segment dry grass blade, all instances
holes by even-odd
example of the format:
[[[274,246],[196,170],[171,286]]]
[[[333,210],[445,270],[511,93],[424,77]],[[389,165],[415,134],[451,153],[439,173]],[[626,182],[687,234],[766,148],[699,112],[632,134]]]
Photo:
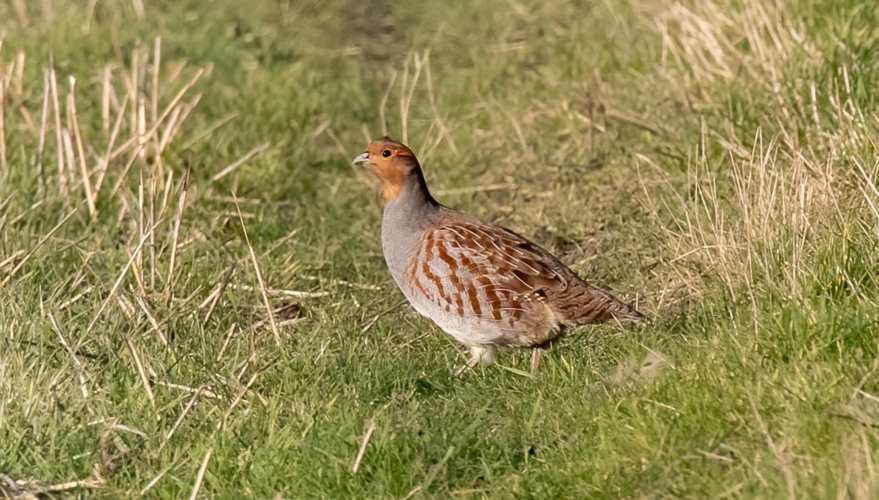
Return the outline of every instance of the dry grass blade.
[[[157,216],[164,218],[165,216],[168,205],[168,201],[172,192],[172,186],[174,178],[174,171],[169,169],[167,177],[162,188],[162,201],[159,210],[159,215]],[[184,175],[184,180],[186,180],[186,175]],[[161,186],[161,183],[156,185]]]
[[[152,225],[156,218],[155,212],[156,210],[157,184],[155,171],[150,177],[149,192],[149,214],[148,216],[149,224]],[[150,263],[150,289],[155,289],[155,284],[157,267],[157,260],[155,240],[155,233],[151,233],[149,241]],[[162,165],[159,161],[158,166]]]
[[[610,118],[614,118],[622,122],[636,127],[646,131],[654,135],[658,136],[662,133],[658,126],[643,119],[632,116],[622,111],[615,109],[607,109],[604,114]]]
[[[28,214],[37,208],[45,204],[46,200],[42,198],[33,204],[26,210],[17,216],[11,219],[8,224],[11,226],[17,223],[21,220],[25,218]]]
[[[73,297],[67,300],[57,307],[60,310],[64,310],[80,300],[94,290],[93,286],[89,284],[84,290]]]
[[[398,71],[394,71],[391,77],[391,80],[386,91],[383,95],[380,104],[379,108],[380,122],[382,126],[382,135],[385,136],[388,134],[387,121],[385,114],[385,109],[389,98],[392,91],[398,75]],[[371,141],[371,138],[367,138],[367,142]]]
[[[74,481],[47,486],[41,489],[40,494],[50,493],[56,493],[80,488],[93,489],[97,489],[103,484],[103,480],[99,478],[89,479]]]
[[[23,97],[24,81],[24,72],[26,56],[24,50],[19,50],[16,55],[14,77],[13,79],[15,84],[14,87],[15,95],[19,98]],[[10,84],[7,81],[7,86]]]
[[[333,131],[332,129],[328,127],[325,132],[333,141],[342,157],[348,160],[350,157],[343,143]]]
[[[103,483],[102,478],[91,478],[83,480],[73,481],[51,485],[48,485],[40,481],[29,481],[13,480],[6,475],[0,474],[0,479],[3,479],[5,483],[11,487],[11,491],[4,488],[0,488],[0,493],[4,493],[4,498],[21,499],[35,499],[40,498],[48,494],[65,492],[80,488],[93,489],[99,488]],[[9,493],[13,493],[13,497],[5,496]]]
[[[133,318],[136,312],[131,302],[123,292],[118,292],[116,296],[117,301],[124,314],[129,318]]]
[[[405,61],[400,99],[400,109],[401,123],[403,142],[408,144],[408,132],[409,112],[416,87],[421,73],[427,59],[429,57],[430,49],[426,49],[423,57],[419,57],[418,53],[413,53]],[[414,60],[415,68],[414,74],[411,79],[411,84],[409,81],[409,59]]]
[[[207,137],[215,131],[235,118],[240,114],[237,112],[232,112],[209,127],[203,132],[197,135],[183,144],[182,149],[188,149],[194,144]]]
[[[146,228],[148,223],[147,218],[147,202],[146,191],[144,181],[144,167],[142,163],[139,170],[138,199],[137,197],[138,206],[137,222],[138,234],[145,237]],[[144,252],[136,252],[133,267],[139,290],[142,295],[147,295],[143,273],[144,273]],[[148,238],[149,242],[144,245],[152,251],[153,233],[151,232]]]
[[[129,119],[130,144],[138,141],[137,124],[137,109],[138,105],[137,100],[139,92],[139,88],[138,84],[139,80],[138,75],[140,67],[140,57],[139,42],[131,53],[130,72],[126,73],[123,65],[122,70],[124,76],[123,81],[127,89],[127,98],[130,100]]]
[[[164,469],[155,477],[139,492],[138,497],[141,497],[156,485],[174,466],[176,464],[172,464]]]
[[[279,248],[286,243],[291,239],[298,233],[299,229],[297,228],[291,231],[286,235],[275,242],[262,254],[262,257],[265,257],[272,253],[275,250]]]
[[[23,266],[45,242],[49,240],[78,210],[74,209],[66,216],[51,230],[46,235],[41,238],[34,248],[29,251],[26,255],[9,273],[0,284],[0,288],[7,284]]]
[[[126,338],[125,341],[135,363],[138,372],[141,378],[152,406],[155,407],[155,399],[149,379],[146,374],[146,372],[138,350],[130,338]]]
[[[358,471],[361,462],[364,456],[370,439],[377,426],[374,421],[370,421],[370,423],[362,442],[352,468],[352,474],[356,474]]]
[[[0,213],[2,213],[8,205],[12,199],[17,193],[17,191],[14,191],[6,197],[1,203],[0,201]]]
[[[414,496],[416,494],[422,490],[422,485],[419,485],[414,488],[405,496],[400,500],[408,500]]]
[[[495,184],[480,186],[457,188],[442,190],[436,190],[432,192],[438,196],[466,194],[512,189],[516,189],[516,185],[511,183],[501,183],[499,184]]]
[[[190,114],[200,101],[202,97],[202,93],[198,93],[190,102],[181,104],[177,106],[172,114],[167,121],[168,122],[163,131],[156,147],[159,155],[164,151],[167,146],[175,137]]]
[[[151,137],[157,131],[159,127],[165,120],[173,110],[180,102],[186,93],[201,77],[204,73],[204,69],[200,68],[189,82],[186,83],[178,92],[169,104],[163,111],[146,135]]]
[[[86,373],[83,365],[73,350],[66,341],[63,336],[59,325],[54,317],[51,313],[47,313],[53,328],[63,346],[70,356],[80,373],[80,389],[84,400],[89,398],[89,393],[86,382],[89,377]]]
[[[267,142],[254,148],[237,160],[216,174],[210,179],[213,181],[217,181],[230,173],[252,158],[259,154],[271,145]]]
[[[6,149],[5,113],[5,99],[6,89],[1,79],[0,82],[0,166],[5,172],[8,168]]]
[[[257,380],[259,376],[269,370],[278,361],[276,360],[270,362],[265,366],[253,374],[246,385],[241,389],[235,399],[234,399],[225,413],[222,419],[217,426],[217,431],[223,428],[228,418],[237,406],[243,399],[246,394]]]
[[[135,300],[140,308],[144,313],[147,317],[152,327],[156,332],[159,338],[163,345],[167,346],[168,342],[160,327],[158,322],[155,317],[150,308],[141,296],[142,295],[135,294]]]
[[[271,295],[281,295],[289,297],[302,298],[313,298],[322,297],[330,295],[330,292],[326,291],[318,292],[310,292],[294,290],[277,289],[266,287],[265,292]],[[259,290],[249,285],[230,284],[230,288],[249,291]]]
[[[72,186],[75,182],[76,156],[73,147],[73,140],[69,129],[66,128],[62,130],[63,149],[62,153],[65,159],[64,163],[67,170],[66,174],[68,177],[68,181]],[[69,199],[67,203],[71,203]]]
[[[63,132],[57,86],[57,79],[53,63],[49,71],[49,80],[55,120],[59,181],[59,189],[61,197],[69,204],[69,181],[67,176],[64,158],[64,149]]]
[[[149,236],[162,221],[158,221],[146,234],[142,235],[138,244],[110,291],[107,297],[102,303],[94,317],[86,330],[86,333],[90,332],[100,317],[107,305],[113,298],[119,289],[125,276],[141,252],[143,246],[148,239]]]
[[[94,194],[97,199],[98,192],[99,193],[109,166],[112,150],[121,128],[124,118],[129,99],[124,99],[120,109],[110,137],[106,153],[102,159],[99,168],[98,177],[95,183],[95,187]]]
[[[110,65],[103,66],[101,84],[102,84],[101,103],[101,116],[102,130],[106,131],[109,129],[110,115],[110,102],[111,86],[112,70]]]
[[[338,285],[366,290],[380,291],[383,289],[381,286],[358,283],[340,279],[328,279],[327,282]],[[316,281],[322,281],[326,279],[319,276],[311,275],[302,275],[303,278]]]
[[[171,429],[167,434],[165,438],[156,453],[157,456],[171,439],[189,412],[195,404],[204,386],[200,386],[196,391]]]
[[[138,19],[144,19],[145,15],[145,11],[144,4],[142,0],[132,0],[132,5],[136,15]]]
[[[208,465],[210,459],[213,452],[213,447],[210,447],[207,452],[204,458],[198,473],[192,492],[190,496],[190,500],[196,500]]]
[[[128,162],[123,169],[110,192],[109,197],[114,198],[119,190],[122,186],[131,168],[137,160],[138,156],[136,150],[131,156]]]
[[[157,156],[159,159],[169,143],[172,141],[179,129],[201,97],[199,93],[194,100],[192,104],[186,103],[176,106],[168,119],[167,124],[161,135],[155,148]]]
[[[271,328],[277,344],[279,347],[281,344],[281,338],[279,330],[275,320],[273,310],[266,291],[266,287],[261,274],[257,257],[249,238],[244,220],[240,210],[240,205],[236,202],[236,207],[251,259],[257,278],[260,292],[262,296],[267,312]]]
[[[496,365],[500,368],[504,370],[519,376],[532,379],[536,379],[536,376],[534,374],[527,372],[511,367],[498,363]]]
[[[195,388],[179,384],[154,379],[153,384],[163,386],[172,389],[178,390],[192,394],[198,392],[203,396],[213,399],[221,400],[224,398],[220,395],[207,388],[203,385],[198,388]]]
[[[177,213],[174,222],[172,237],[171,253],[169,267],[167,283],[167,292],[169,304],[173,295],[173,286],[175,265],[179,239],[179,232],[185,205],[189,181],[189,172],[187,171],[184,175],[181,185],[182,186],[179,200]]]
[[[227,348],[238,325],[237,323],[233,323],[228,332],[225,339],[220,351],[216,359],[217,363],[221,360],[223,355]]]
[[[14,252],[1,262],[0,260],[0,270],[10,267],[14,266],[16,262],[18,262],[20,257],[26,253],[24,250],[19,250]]]
[[[212,316],[214,311],[231,279],[235,269],[235,265],[233,263],[227,270],[222,280],[217,285],[210,295],[200,305],[200,309],[210,305],[209,309],[202,324],[206,325]]]
[[[159,79],[161,60],[161,37],[156,37],[154,44],[153,59],[153,63],[152,67],[153,71],[151,107],[151,121],[154,126],[157,122],[158,111]]]
[[[70,92],[68,96],[68,112],[72,119],[74,135],[76,142],[77,152],[79,157],[81,173],[88,207],[90,216],[94,217],[96,211],[95,204],[95,200],[92,189],[80,130],[78,116],[75,101],[76,80],[72,75],[69,79],[70,83]]]
[[[41,160],[45,145],[46,132],[49,109],[50,87],[48,71],[44,70],[44,88],[43,95],[39,137],[38,148],[38,162],[40,162],[40,173],[42,179],[42,165]]]

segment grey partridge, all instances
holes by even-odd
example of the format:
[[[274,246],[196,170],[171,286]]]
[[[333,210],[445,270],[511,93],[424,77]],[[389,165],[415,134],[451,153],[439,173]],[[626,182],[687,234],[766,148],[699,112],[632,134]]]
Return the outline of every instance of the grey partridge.
[[[537,368],[543,348],[561,336],[566,327],[609,322],[630,323],[642,321],[644,316],[609,293],[584,281],[552,254],[511,230],[489,224],[439,204],[430,194],[416,156],[408,147],[385,136],[369,145],[366,151],[354,159],[354,164],[367,167],[379,178],[384,202],[381,239],[385,260],[395,281],[412,306],[469,349],[472,358],[458,373],[474,366],[479,362],[492,363],[496,347],[533,347],[531,368],[533,373]]]

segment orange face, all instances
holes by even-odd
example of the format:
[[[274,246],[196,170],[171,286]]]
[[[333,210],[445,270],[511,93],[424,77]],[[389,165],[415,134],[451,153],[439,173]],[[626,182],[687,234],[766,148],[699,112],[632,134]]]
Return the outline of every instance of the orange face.
[[[385,136],[381,139],[373,142],[368,146],[366,152],[355,158],[354,164],[364,166],[370,169],[380,180],[383,200],[387,202],[395,198],[401,191],[408,176],[417,164],[414,154],[408,147]]]

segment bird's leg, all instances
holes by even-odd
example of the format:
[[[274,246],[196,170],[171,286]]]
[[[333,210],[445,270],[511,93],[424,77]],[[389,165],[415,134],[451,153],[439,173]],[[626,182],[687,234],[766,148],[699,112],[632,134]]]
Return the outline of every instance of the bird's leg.
[[[478,358],[474,358],[470,357],[472,358],[465,364],[456,369],[454,373],[456,377],[460,377],[463,373],[470,369],[478,363]]]
[[[494,359],[494,348],[491,346],[468,346],[471,354],[471,358],[467,363],[456,370],[455,375],[459,376],[466,371],[474,367],[480,361],[487,364],[493,363]]]
[[[530,370],[531,374],[535,374],[537,370],[540,363],[542,357],[543,349],[539,347],[532,348],[531,366]]]
[[[474,346],[470,347],[471,356],[478,361],[480,361],[486,364],[492,364],[494,361],[494,347],[489,345],[490,346]]]

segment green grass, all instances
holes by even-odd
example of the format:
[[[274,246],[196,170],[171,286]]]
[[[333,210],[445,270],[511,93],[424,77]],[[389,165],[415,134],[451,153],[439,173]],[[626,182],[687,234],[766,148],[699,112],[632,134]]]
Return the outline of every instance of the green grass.
[[[88,479],[66,495],[102,498],[135,497],[156,478],[145,497],[188,497],[210,450],[198,495],[205,498],[875,498],[879,491],[879,304],[879,202],[877,144],[879,8],[871,2],[720,0],[709,2],[380,2],[147,2],[141,19],[130,1],[64,4],[50,0],[0,4],[0,58],[7,166],[0,168],[0,473],[14,480],[55,484]],[[373,180],[349,161],[383,132],[407,140],[423,160],[426,176],[441,202],[520,232],[551,249],[589,280],[608,287],[655,319],[651,324],[623,331],[604,326],[577,330],[546,355],[536,379],[526,377],[529,353],[504,351],[496,364],[453,378],[450,370],[466,360],[450,340],[405,304],[382,262],[379,200]],[[102,126],[103,70],[109,65],[118,101],[125,101],[135,52],[146,75],[137,86],[148,131],[152,126],[153,46],[162,37],[157,107],[159,114],[201,67],[205,72],[179,102],[195,107],[161,152],[151,137],[141,158],[130,148],[111,161],[90,215],[68,106],[69,75],[78,79],[75,100],[91,188],[96,186],[111,133]],[[71,132],[74,164],[59,176],[55,118],[50,106],[44,152],[39,154],[40,118],[51,53],[57,70],[61,126]],[[241,219],[268,288],[307,294],[267,294],[280,323],[298,306],[302,320],[272,332]],[[264,142],[270,147],[217,181],[211,177]],[[185,173],[189,173],[173,266],[174,230]],[[351,470],[371,421],[376,425],[356,474]],[[126,114],[115,146],[134,136]],[[227,275],[229,283],[211,311],[209,297]],[[164,133],[176,111],[157,130]]]

